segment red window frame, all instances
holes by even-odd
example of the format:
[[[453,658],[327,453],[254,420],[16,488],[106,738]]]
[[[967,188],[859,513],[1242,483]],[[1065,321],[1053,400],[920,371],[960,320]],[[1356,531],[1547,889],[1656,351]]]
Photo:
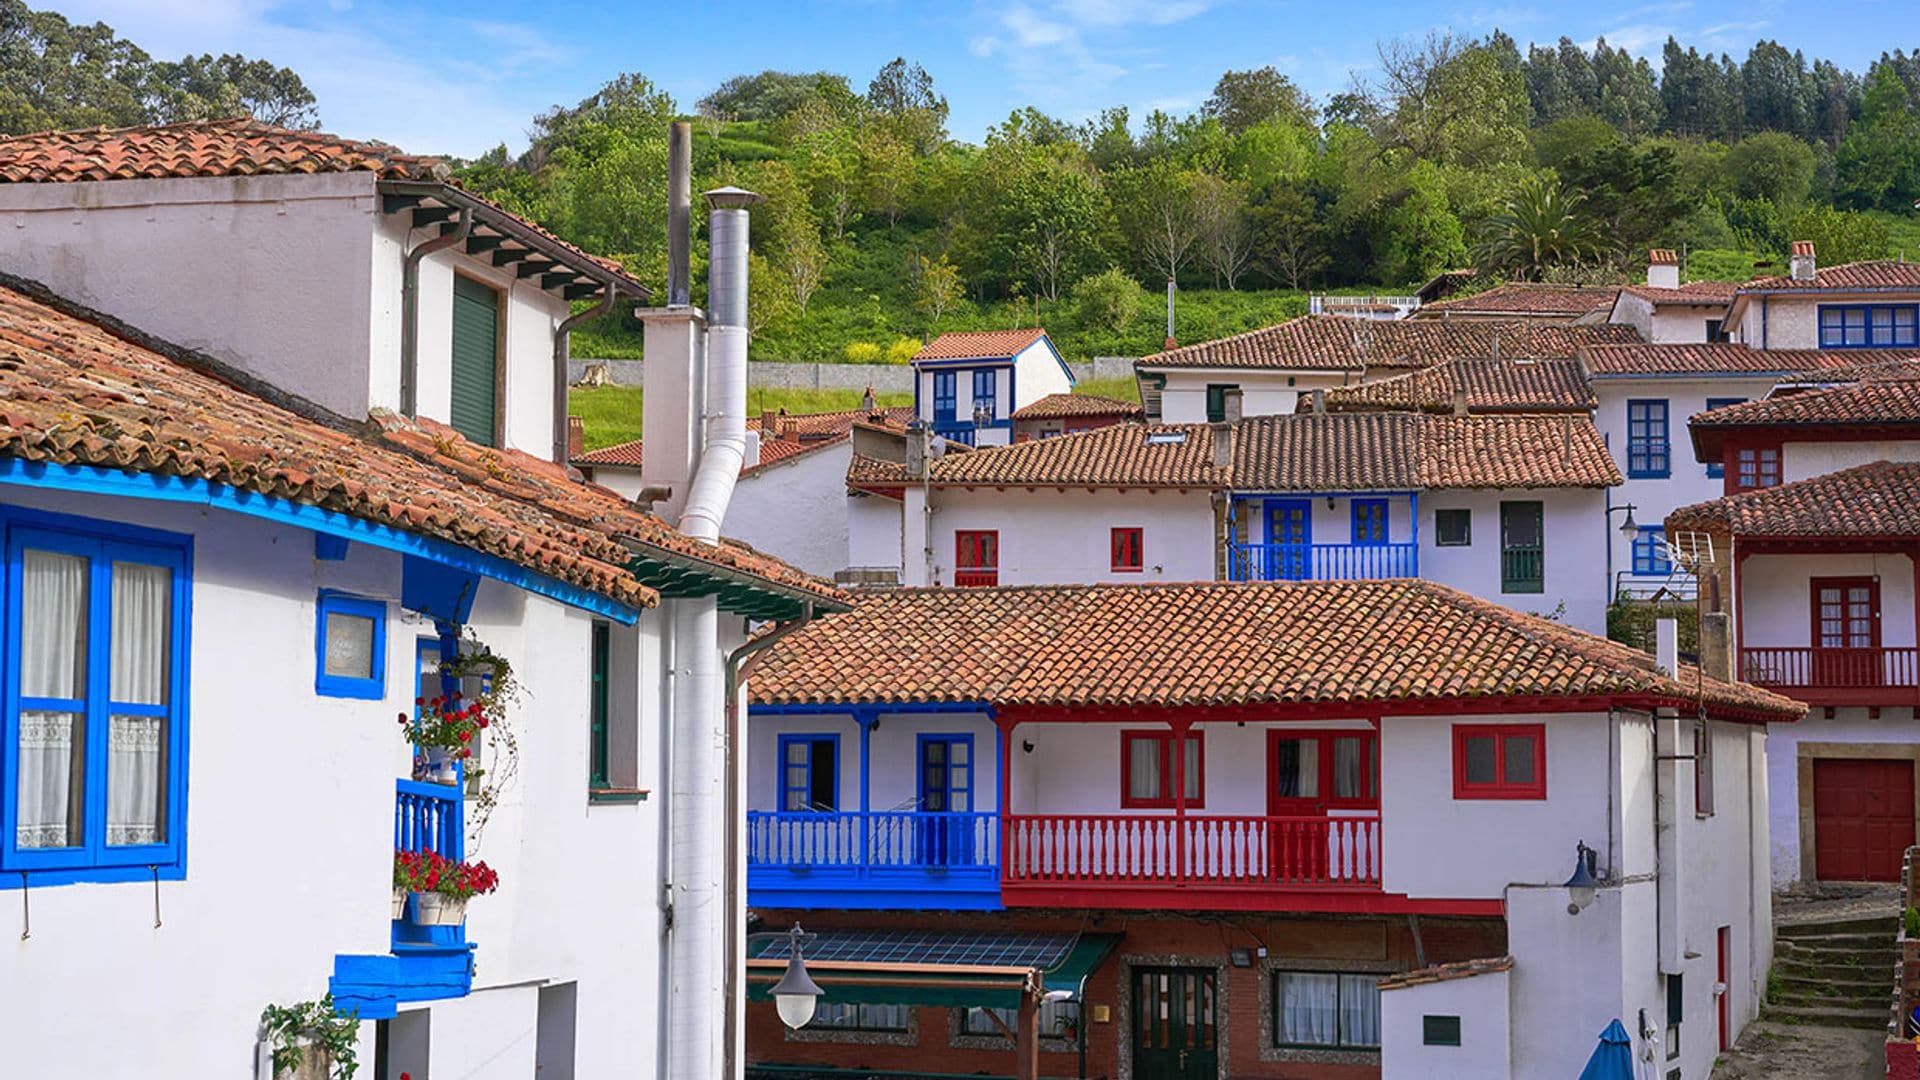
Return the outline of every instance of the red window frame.
[[[1545,724],[1455,724],[1452,729],[1454,796],[1456,800],[1479,799],[1542,800],[1547,797],[1546,782]],[[1494,742],[1496,781],[1489,783],[1471,783],[1467,781],[1466,750],[1468,741],[1475,738],[1492,738]],[[1533,741],[1533,782],[1514,783],[1504,780],[1507,770],[1507,739],[1514,736],[1530,736]]]
[[[1728,489],[1732,491],[1758,490],[1778,486],[1782,483],[1782,446],[1776,445],[1743,445],[1733,449],[1725,472]]]
[[[959,587],[980,587],[997,585],[998,530],[955,530],[956,549],[954,584]]]
[[[1281,816],[1329,810],[1378,810],[1380,803],[1379,737],[1378,730],[1348,729],[1297,729],[1289,727],[1274,727],[1268,731],[1266,759],[1267,811],[1269,815]],[[1277,794],[1277,780],[1279,745],[1284,740],[1313,740],[1318,743],[1317,794],[1311,797],[1282,797]],[[1359,739],[1362,759],[1364,793],[1359,796],[1342,797],[1335,794],[1335,741],[1343,738]]]
[[[1116,527],[1111,530],[1110,543],[1110,570],[1117,573],[1136,573],[1144,571],[1144,560],[1143,528],[1139,527]]]
[[[1121,731],[1119,776],[1120,790],[1120,805],[1125,809],[1155,809],[1174,808],[1176,803],[1171,783],[1174,776],[1172,754],[1174,733],[1170,731]],[[1132,797],[1129,783],[1132,748],[1136,742],[1156,742],[1164,794],[1156,798]],[[1186,808],[1204,808],[1205,768],[1204,738],[1199,731],[1188,731],[1188,753],[1195,756],[1195,790],[1183,793]]]

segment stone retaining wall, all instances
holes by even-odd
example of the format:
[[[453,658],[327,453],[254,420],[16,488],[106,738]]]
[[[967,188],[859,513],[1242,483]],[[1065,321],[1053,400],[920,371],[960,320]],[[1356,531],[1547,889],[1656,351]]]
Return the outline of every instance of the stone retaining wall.
[[[878,393],[910,394],[912,390],[912,369],[904,365],[860,364],[816,364],[759,361],[751,363],[748,369],[748,386],[789,389],[862,391],[870,386]],[[579,383],[590,365],[604,365],[609,383],[622,386],[643,386],[643,361],[627,359],[598,360],[574,358],[568,361],[569,383]],[[1077,381],[1131,377],[1133,360],[1128,357],[1096,357],[1092,363],[1069,364]]]

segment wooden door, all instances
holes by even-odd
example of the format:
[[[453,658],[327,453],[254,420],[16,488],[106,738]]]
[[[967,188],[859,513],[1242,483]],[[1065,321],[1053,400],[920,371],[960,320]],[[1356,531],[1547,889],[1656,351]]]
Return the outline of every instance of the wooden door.
[[[1271,499],[1265,503],[1266,523],[1263,575],[1264,580],[1304,580],[1311,575],[1311,501],[1303,499]]]
[[[1730,967],[1731,963],[1730,948],[1730,926],[1718,927],[1716,938],[1717,958],[1716,984],[1714,988],[1718,1038],[1718,1048],[1722,1053],[1730,1049]]]
[[[918,801],[921,812],[916,829],[919,864],[928,867],[968,866],[974,862],[971,735],[924,735],[919,736]]]
[[[1139,1080],[1216,1080],[1218,1073],[1218,1048],[1216,974],[1212,969],[1170,968],[1137,968],[1134,972],[1132,991],[1134,1064],[1133,1075]]]
[[[1813,761],[1815,874],[1822,881],[1899,881],[1903,852],[1914,843],[1914,766],[1912,760],[1820,759]]]
[[[1811,578],[1811,641],[1813,652],[1809,685],[1820,687],[1868,687],[1883,683],[1880,649],[1880,601],[1878,580],[1871,577]]]

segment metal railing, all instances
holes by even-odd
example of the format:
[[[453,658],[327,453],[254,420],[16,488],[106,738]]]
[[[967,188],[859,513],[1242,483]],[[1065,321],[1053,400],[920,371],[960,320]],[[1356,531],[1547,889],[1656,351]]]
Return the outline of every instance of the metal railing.
[[[1241,581],[1304,580],[1353,580],[1418,577],[1418,549],[1415,543],[1392,543],[1368,545],[1283,543],[1279,544],[1231,543],[1229,547],[1228,571],[1230,580]]]
[[[1542,592],[1544,588],[1544,545],[1529,545],[1510,545],[1503,547],[1501,555],[1502,591],[1509,593],[1533,593]]]
[[[1861,689],[1880,687],[1920,687],[1920,649],[1911,647],[1818,648],[1812,647],[1753,647],[1741,649],[1741,680],[1757,685],[1790,688]]]
[[[908,811],[750,811],[747,816],[747,857],[748,867],[935,870],[994,867],[997,863],[998,832],[992,812]]]

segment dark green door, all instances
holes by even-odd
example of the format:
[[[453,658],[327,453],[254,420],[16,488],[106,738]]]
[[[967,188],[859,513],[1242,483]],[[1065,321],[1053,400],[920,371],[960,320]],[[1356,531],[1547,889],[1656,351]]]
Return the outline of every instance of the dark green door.
[[[1216,1010],[1216,973],[1209,969],[1169,968],[1135,968],[1132,985],[1134,1076],[1140,1080],[1218,1080],[1218,1064]]]
[[[487,286],[456,274],[454,281],[452,325],[452,355],[450,425],[473,443],[486,446],[495,445],[499,295]]]

